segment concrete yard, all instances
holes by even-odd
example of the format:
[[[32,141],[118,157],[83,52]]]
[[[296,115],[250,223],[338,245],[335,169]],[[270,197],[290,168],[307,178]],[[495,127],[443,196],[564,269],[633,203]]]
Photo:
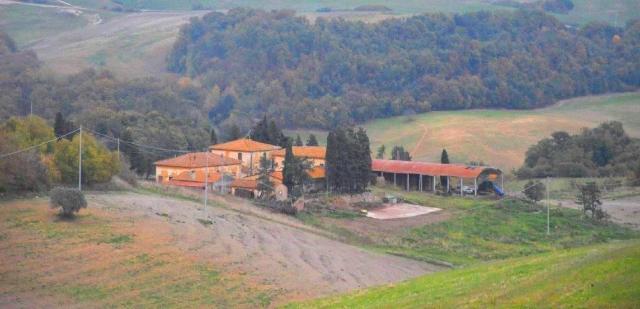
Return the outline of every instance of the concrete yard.
[[[441,210],[440,208],[428,207],[416,205],[405,203],[400,203],[396,204],[385,204],[384,207],[373,210],[368,211],[367,216],[371,218],[383,220],[392,219],[409,218],[436,212]]]

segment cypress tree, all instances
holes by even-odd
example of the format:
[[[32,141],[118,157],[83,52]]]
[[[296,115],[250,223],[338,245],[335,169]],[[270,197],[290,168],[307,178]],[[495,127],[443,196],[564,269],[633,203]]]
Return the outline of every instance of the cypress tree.
[[[214,128],[211,128],[210,133],[210,144],[214,145],[218,143],[218,141],[216,133]]]
[[[287,188],[289,192],[292,192],[294,184],[294,177],[295,179],[294,171],[295,157],[294,157],[291,145],[288,145],[285,149],[285,156],[283,164],[283,183]]]
[[[304,146],[304,145],[301,138],[299,134],[298,134],[295,141],[295,146]]]
[[[228,140],[234,140],[238,139],[242,137],[240,130],[240,129],[235,123],[230,127],[230,131],[228,135],[229,136]]]
[[[377,150],[376,159],[384,159],[385,151],[386,153],[386,148],[384,144],[380,146],[379,146]]]
[[[66,124],[64,118],[60,112],[55,113],[54,128],[54,132],[55,136],[59,138],[66,133]]]
[[[370,146],[370,142],[365,130],[363,128],[359,128],[356,134],[356,138],[358,151],[358,158],[355,160],[358,165],[357,180],[356,192],[364,192],[369,183],[371,175],[371,166],[372,162]]]
[[[270,178],[271,167],[271,163],[266,156],[264,152],[260,159],[260,164],[258,180],[257,186],[257,190],[262,193],[262,199],[266,199],[270,197],[274,190],[273,183]]]
[[[315,135],[314,134],[310,134],[306,142],[306,146],[318,146],[319,144]]]
[[[325,174],[327,178],[327,190],[335,189],[337,184],[337,163],[338,151],[336,143],[335,131],[330,131],[327,136],[326,144],[325,167]]]
[[[441,163],[444,164],[448,164],[450,163],[447,151],[445,150],[447,149],[443,149],[441,155]],[[448,180],[446,176],[441,176],[440,178],[443,188],[446,188],[448,183]]]

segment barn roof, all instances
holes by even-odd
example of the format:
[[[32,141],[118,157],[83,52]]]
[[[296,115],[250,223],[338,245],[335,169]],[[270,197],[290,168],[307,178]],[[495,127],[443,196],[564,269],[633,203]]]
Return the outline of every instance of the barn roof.
[[[231,158],[226,158],[219,155],[209,153],[205,152],[196,152],[194,153],[189,153],[173,158],[166,159],[155,162],[154,164],[158,166],[176,167],[187,168],[198,168],[207,167],[207,162],[209,167],[235,165],[241,164],[241,161]],[[207,153],[208,154],[208,163],[207,161]]]
[[[292,146],[293,155],[296,157],[300,157],[316,159],[325,159],[326,153],[326,147],[320,146]],[[275,156],[284,157],[286,149],[281,149],[271,153]]]
[[[388,160],[376,159],[372,161],[372,171],[379,172],[410,174],[418,174],[436,176],[449,176],[465,178],[476,178],[484,172],[502,173],[499,169],[485,166],[470,166],[458,164],[446,164],[411,161]]]
[[[213,145],[208,148],[211,150],[238,151],[239,152],[254,152],[271,151],[281,149],[281,147],[273,145],[255,141],[248,138],[243,138],[235,140],[224,143]]]

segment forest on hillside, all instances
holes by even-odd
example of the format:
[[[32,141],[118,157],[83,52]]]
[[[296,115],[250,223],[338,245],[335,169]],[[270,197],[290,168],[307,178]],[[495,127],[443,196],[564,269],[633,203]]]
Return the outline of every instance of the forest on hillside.
[[[0,123],[7,124],[10,117],[23,117],[32,113],[45,119],[48,126],[53,125],[57,114],[69,122],[64,131],[71,131],[83,125],[85,130],[95,132],[104,136],[99,138],[113,151],[117,146],[113,139],[119,138],[123,141],[121,149],[138,173],[145,175],[153,172],[153,162],[178,153],[161,149],[202,150],[208,145],[211,127],[203,109],[204,93],[201,88],[181,83],[175,80],[146,79],[120,80],[107,71],[87,70],[71,76],[60,76],[43,69],[37,55],[31,51],[20,51],[9,36],[0,31]],[[3,146],[3,153],[14,151],[28,144],[12,143],[6,142]],[[137,143],[154,146],[154,148],[135,147],[127,143]]]
[[[618,28],[605,24],[592,23],[578,29],[567,26],[541,11],[527,10],[470,13],[461,15],[428,14],[370,24],[339,19],[318,19],[314,24],[290,11],[265,11],[249,9],[234,9],[225,14],[213,12],[184,26],[167,60],[168,70],[187,76],[210,91],[206,98],[211,106],[209,116],[218,126],[267,113],[275,117],[277,122],[288,127],[330,128],[339,125],[362,122],[370,119],[437,110],[480,108],[528,109],[548,105],[560,99],[578,96],[636,89],[640,84],[640,21],[636,20]]]

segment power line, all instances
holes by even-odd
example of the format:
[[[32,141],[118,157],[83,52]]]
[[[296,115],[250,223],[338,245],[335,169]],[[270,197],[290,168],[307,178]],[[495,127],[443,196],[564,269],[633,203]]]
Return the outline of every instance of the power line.
[[[77,130],[72,131],[60,136],[48,141],[43,142],[39,144],[31,146],[30,147],[19,150],[13,152],[0,155],[0,159],[3,159],[7,157],[27,151],[58,140],[76,132],[80,131],[80,129],[75,129]]]
[[[119,143],[124,143],[136,146],[155,150],[169,152],[173,152],[186,153],[193,152],[193,150],[187,150],[171,149],[159,147],[148,145],[140,144],[124,140],[117,138],[91,130],[85,129],[85,130],[102,137],[108,138]]]

